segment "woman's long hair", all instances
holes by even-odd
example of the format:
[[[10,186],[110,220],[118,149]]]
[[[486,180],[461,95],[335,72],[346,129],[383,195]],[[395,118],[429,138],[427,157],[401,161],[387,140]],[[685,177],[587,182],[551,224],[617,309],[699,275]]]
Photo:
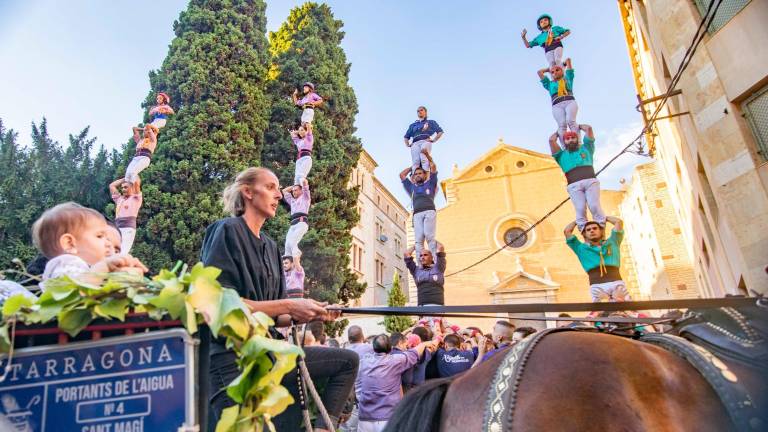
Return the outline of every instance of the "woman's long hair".
[[[252,167],[246,169],[238,174],[233,183],[227,186],[224,191],[222,197],[223,206],[225,211],[235,217],[241,216],[245,211],[245,200],[242,193],[244,189],[257,183],[261,174],[271,172],[270,170],[262,167]]]

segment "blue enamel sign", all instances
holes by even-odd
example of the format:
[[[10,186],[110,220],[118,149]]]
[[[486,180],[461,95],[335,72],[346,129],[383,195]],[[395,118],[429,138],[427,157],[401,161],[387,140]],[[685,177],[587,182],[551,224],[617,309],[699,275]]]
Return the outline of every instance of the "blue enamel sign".
[[[18,350],[14,353],[9,369],[7,356],[0,361],[0,371],[5,370],[5,378],[0,384],[0,431],[33,432],[75,431],[80,432],[143,432],[193,430],[195,422],[194,387],[194,340],[181,328],[58,346],[47,346]]]

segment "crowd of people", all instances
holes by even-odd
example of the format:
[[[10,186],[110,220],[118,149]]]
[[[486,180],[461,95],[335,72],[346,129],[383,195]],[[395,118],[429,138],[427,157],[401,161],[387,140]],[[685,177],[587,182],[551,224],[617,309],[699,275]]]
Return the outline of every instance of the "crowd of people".
[[[431,379],[451,377],[462,373],[476,366],[535,332],[534,327],[516,327],[508,320],[498,320],[490,331],[485,333],[478,327],[461,328],[456,325],[451,325],[444,319],[424,319],[417,320],[415,325],[405,331],[386,334],[365,335],[361,327],[353,325],[346,330],[347,341],[341,345],[348,351],[353,352],[359,361],[354,388],[340,417],[340,430],[347,432],[371,432],[383,430],[398,404],[406,393]],[[321,347],[334,348],[338,346],[338,341],[325,335],[323,326],[315,322],[308,324],[303,340],[306,347],[314,349]],[[584,325],[579,323],[564,322],[564,325]]]

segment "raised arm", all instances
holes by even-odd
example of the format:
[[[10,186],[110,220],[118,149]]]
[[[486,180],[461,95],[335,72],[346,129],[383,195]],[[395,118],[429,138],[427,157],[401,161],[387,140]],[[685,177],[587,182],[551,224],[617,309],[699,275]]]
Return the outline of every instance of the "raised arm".
[[[282,190],[283,200],[290,204],[293,198],[291,194],[292,188],[292,186],[287,186]]]
[[[299,99],[298,98],[298,90],[296,89],[295,88],[291,96],[294,104],[297,104]]]
[[[537,73],[540,79],[542,79],[542,80],[546,78],[546,72],[550,71],[549,70],[548,68],[542,68],[537,71]]]
[[[430,141],[434,143],[436,142],[443,136],[444,132],[442,130],[438,132],[434,138],[429,138]]]
[[[523,29],[521,33],[521,36],[523,41],[526,48],[531,48],[531,46],[528,41],[526,36],[527,34],[527,29]]]
[[[399,174],[401,181],[403,181],[406,179],[412,168],[410,166],[406,168]]]
[[[145,132],[145,137],[149,136],[148,137],[149,139],[152,144],[156,144],[157,140],[157,135],[151,127],[149,130]]]
[[[567,30],[555,39],[559,40],[557,41],[561,41],[565,38],[571,34],[571,31],[569,30]]]
[[[307,199],[311,199],[310,189],[308,181],[306,178],[302,178],[301,182],[302,184],[302,193]]]
[[[132,128],[133,132],[133,139],[135,143],[135,144],[139,145],[141,142],[141,138],[140,131],[143,129],[139,127],[134,127]]]
[[[433,160],[430,154],[427,150],[428,149],[423,149],[422,152],[424,154],[428,161],[430,165],[430,173],[434,175],[437,171],[436,165]]]
[[[415,272],[417,267],[413,257],[413,253],[415,249],[415,246],[411,246],[404,251],[404,261],[408,269],[412,276],[415,276]]]
[[[445,254],[445,249],[443,244],[439,242],[435,242],[437,243],[437,250],[435,256],[436,263],[438,268],[441,272],[445,272],[447,266],[447,262]]]
[[[567,58],[565,61],[566,69],[573,69],[572,64],[571,58]]]
[[[593,140],[595,139],[592,127],[590,125],[586,124],[580,124],[579,127],[580,130],[584,131],[586,137],[587,137]]]
[[[617,217],[613,216],[606,216],[606,221],[607,221],[614,225],[614,228],[619,231],[623,231],[623,220]]]
[[[553,156],[560,152],[562,150],[561,149],[557,141],[558,141],[558,133],[556,132],[549,137],[549,144],[551,153]]]
[[[293,257],[294,267],[296,270],[302,273],[304,272],[303,268],[300,263],[300,259],[301,255],[300,254],[298,255]]]
[[[118,195],[119,195],[118,186],[125,180],[122,178],[116,180],[109,184],[109,191],[111,196]]]
[[[570,223],[564,228],[564,234],[566,238],[570,238],[573,234],[573,231],[577,225],[576,221],[574,221]]]

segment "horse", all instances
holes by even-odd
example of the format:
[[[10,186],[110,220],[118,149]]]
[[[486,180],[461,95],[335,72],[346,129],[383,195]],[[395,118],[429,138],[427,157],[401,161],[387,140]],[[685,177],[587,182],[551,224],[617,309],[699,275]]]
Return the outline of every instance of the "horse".
[[[385,432],[405,431],[432,432],[584,431],[588,430],[655,431],[699,431],[768,430],[763,414],[753,412],[767,406],[765,365],[755,378],[742,375],[742,382],[751,381],[751,391],[758,396],[731,397],[731,406],[722,400],[729,390],[725,384],[739,381],[732,370],[746,373],[746,369],[731,369],[708,351],[676,336],[649,336],[648,342],[610,334],[574,329],[551,329],[528,337],[462,374],[450,378],[431,380],[406,395],[387,425]],[[750,414],[739,422],[732,411],[749,404]],[[706,364],[704,370],[694,367],[693,360]],[[668,346],[667,339],[671,339],[673,347]]]

